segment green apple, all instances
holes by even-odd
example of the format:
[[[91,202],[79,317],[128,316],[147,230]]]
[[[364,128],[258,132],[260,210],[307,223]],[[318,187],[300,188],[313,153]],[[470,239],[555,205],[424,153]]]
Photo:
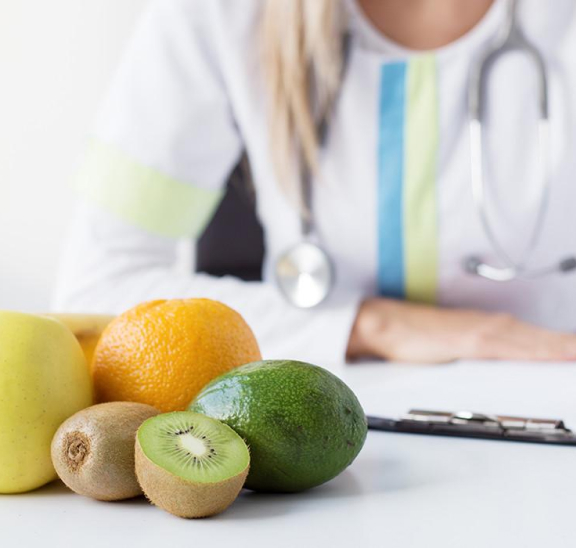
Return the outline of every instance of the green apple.
[[[20,493],[35,489],[55,479],[56,474],[51,461],[50,447],[52,438],[60,425],[70,416],[92,404],[93,400],[91,379],[88,367],[81,348],[73,334],[66,326],[57,320],[21,313],[0,311],[0,493]]]

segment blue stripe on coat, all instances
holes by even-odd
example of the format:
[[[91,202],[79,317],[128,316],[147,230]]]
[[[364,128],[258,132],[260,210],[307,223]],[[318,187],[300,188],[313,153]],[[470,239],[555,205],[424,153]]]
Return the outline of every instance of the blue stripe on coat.
[[[404,142],[406,81],[407,63],[394,63],[382,66],[380,100],[378,194],[378,287],[381,295],[396,298],[405,298],[405,285],[403,235],[403,190],[404,168]]]

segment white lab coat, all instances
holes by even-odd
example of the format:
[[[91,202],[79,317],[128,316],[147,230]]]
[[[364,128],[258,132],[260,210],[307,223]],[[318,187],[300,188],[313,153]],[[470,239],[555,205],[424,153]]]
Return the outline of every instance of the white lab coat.
[[[275,177],[267,123],[267,95],[261,67],[257,28],[260,0],[154,0],[140,24],[97,121],[87,159],[79,175],[80,204],[63,260],[54,308],[73,311],[120,312],[140,302],[156,298],[205,297],[221,300],[241,312],[255,331],[266,358],[298,358],[322,364],[341,362],[360,301],[378,294],[427,300],[441,305],[510,311],[522,318],[551,328],[576,329],[576,273],[502,284],[488,282],[463,272],[462,262],[471,252],[497,262],[478,220],[471,194],[466,98],[470,62],[496,34],[504,17],[504,3],[498,0],[483,19],[468,35],[435,52],[411,52],[380,36],[349,0],[352,45],[347,73],[321,162],[321,179],[313,183],[317,234],[335,263],[338,283],[329,300],[317,309],[301,312],[283,301],[272,280],[275,258],[301,239],[298,211]],[[538,180],[534,173],[536,133],[533,125],[536,107],[533,75],[523,60],[512,57],[497,67],[490,82],[486,170],[491,216],[503,245],[515,257],[522,252],[539,203]],[[572,132],[576,121],[576,8],[570,0],[541,1],[525,0],[521,12],[523,27],[546,57],[551,83],[553,189],[546,224],[531,264],[544,266],[576,251],[576,191]],[[266,242],[264,282],[250,283],[176,271],[179,241],[197,238],[217,205],[227,178],[245,149],[250,159]],[[404,123],[402,139],[387,125],[388,121]],[[402,234],[390,229],[395,218]],[[398,184],[400,198],[388,190]]]

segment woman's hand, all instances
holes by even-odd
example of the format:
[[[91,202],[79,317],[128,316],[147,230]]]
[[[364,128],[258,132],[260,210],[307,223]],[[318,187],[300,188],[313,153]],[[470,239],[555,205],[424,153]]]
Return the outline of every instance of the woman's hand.
[[[576,335],[554,332],[522,322],[507,314],[495,314],[468,310],[444,309],[386,299],[372,299],[364,302],[361,306],[349,340],[348,357],[352,359],[371,356],[386,359],[391,361],[437,363],[447,362],[459,359],[480,359],[558,361],[576,360]]]

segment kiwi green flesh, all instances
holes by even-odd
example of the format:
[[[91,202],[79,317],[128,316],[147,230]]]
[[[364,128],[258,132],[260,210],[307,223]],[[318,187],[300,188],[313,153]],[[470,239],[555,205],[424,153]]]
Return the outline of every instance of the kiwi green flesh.
[[[214,419],[196,413],[184,411],[165,414],[154,417],[144,422],[138,432],[138,440],[142,451],[147,458],[161,468],[180,478],[193,483],[217,483],[236,476],[247,469],[250,459],[248,448],[240,436],[228,426]]]

